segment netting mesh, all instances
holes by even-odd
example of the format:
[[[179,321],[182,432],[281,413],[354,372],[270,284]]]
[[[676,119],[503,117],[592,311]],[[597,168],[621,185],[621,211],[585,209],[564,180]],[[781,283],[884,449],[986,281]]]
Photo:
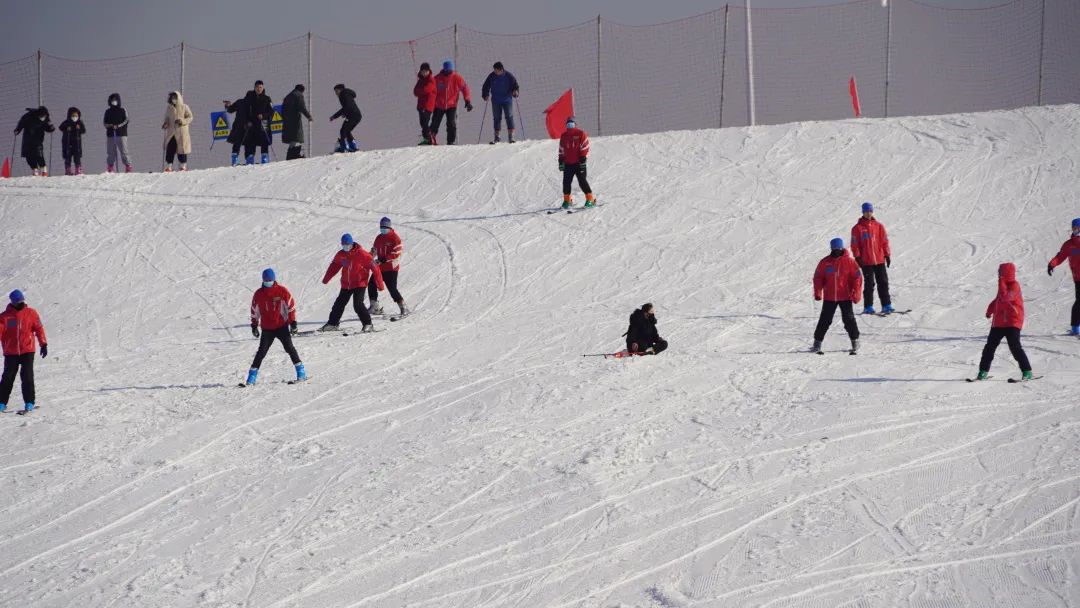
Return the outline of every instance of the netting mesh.
[[[326,120],[339,107],[331,87],[341,81],[356,91],[364,119],[355,134],[363,150],[413,145],[420,139],[412,90],[418,65],[426,60],[437,71],[443,59],[452,58],[474,92],[475,112],[459,116],[459,143],[474,143],[481,132],[480,88],[494,61],[502,61],[520,80],[521,97],[515,110],[519,138],[546,138],[542,111],[568,87],[575,90],[575,111],[582,126],[595,135],[749,125],[752,89],[756,124],[852,117],[848,78],[856,77],[864,116],[892,116],[1002,109],[1042,103],[1080,103],[1080,0],[1010,0],[982,10],[950,10],[914,0],[856,0],[840,4],[807,9],[752,9],[749,31],[746,7],[733,5],[695,17],[657,25],[631,26],[596,20],[545,32],[505,35],[452,27],[412,41],[370,45],[352,44],[305,36],[251,50],[222,53],[181,46],[134,57],[80,62],[41,54],[0,64],[0,123],[10,133],[25,107],[38,105],[38,72],[42,79],[41,98],[59,124],[68,105],[79,106],[88,125],[83,166],[89,172],[104,170],[104,135],[100,121],[108,93],[120,92],[132,117],[129,144],[139,170],[158,170],[161,163],[161,123],[167,92],[181,86],[194,114],[192,167],[222,166],[229,162],[229,144],[220,141],[211,149],[210,113],[222,109],[222,100],[239,98],[260,78],[276,104],[299,82],[308,86],[306,98],[316,121],[305,128],[309,156],[331,152],[340,125]],[[491,136],[492,116],[489,110],[483,124],[484,142]],[[22,162],[14,163],[16,176],[28,173]],[[54,142],[53,166],[60,162],[59,144]],[[276,157],[283,158],[285,149],[276,141]]]

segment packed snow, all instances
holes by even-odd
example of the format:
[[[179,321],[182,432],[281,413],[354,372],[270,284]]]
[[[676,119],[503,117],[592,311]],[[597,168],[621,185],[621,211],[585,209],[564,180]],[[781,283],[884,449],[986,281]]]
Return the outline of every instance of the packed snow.
[[[36,362],[39,412],[0,415],[0,605],[43,607],[515,607],[1080,607],[1080,340],[1065,336],[1074,287],[1066,266],[1049,278],[1044,270],[1079,213],[1080,105],[968,115],[852,121],[594,138],[589,177],[604,206],[576,215],[544,213],[560,201],[555,142],[402,149],[171,175],[140,174],[4,180],[0,185],[0,290],[23,289],[51,338],[49,357]],[[239,389],[256,348],[248,327],[249,299],[268,265],[297,298],[302,330],[323,324],[338,286],[319,283],[343,231],[369,246],[382,216],[391,216],[407,248],[399,285],[414,314],[398,324],[377,317],[378,334],[296,338],[311,381],[291,387],[292,367],[278,344],[269,352],[257,386]],[[807,353],[817,315],[810,279],[832,236],[848,237],[863,200],[872,201],[892,240],[892,297],[905,316],[859,318],[863,349],[853,358],[838,317],[819,357]],[[970,384],[990,323],[983,317],[1004,261],[1015,261],[1028,306],[1024,342],[1040,381],[1007,385],[1020,372],[1002,345],[989,382]],[[620,350],[628,315],[651,301],[671,350],[654,357],[607,359],[580,356]],[[346,329],[360,328],[349,308]]]

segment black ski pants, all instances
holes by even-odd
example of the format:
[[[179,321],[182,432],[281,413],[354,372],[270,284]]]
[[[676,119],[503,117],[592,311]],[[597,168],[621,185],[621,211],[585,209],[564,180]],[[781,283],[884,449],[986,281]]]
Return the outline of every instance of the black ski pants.
[[[175,136],[168,141],[166,152],[166,164],[173,165],[174,159],[178,159],[180,163],[187,163],[188,154],[178,153],[177,154],[178,146]]]
[[[875,284],[883,306],[891,305],[891,298],[889,292],[889,287],[887,269],[886,263],[876,265],[866,265],[862,266],[862,270],[864,278],[864,292],[863,294],[864,306],[873,306],[874,302],[874,294]]]
[[[1006,340],[1013,358],[1017,361],[1022,372],[1032,371],[1030,363],[1020,341],[1020,328],[992,328],[989,334],[988,339],[983,351],[979,367],[981,371],[989,371],[996,351],[1002,339]]]
[[[339,132],[340,141],[346,142],[355,141],[352,132],[360,123],[360,119],[355,119],[346,117],[343,122]]]
[[[823,301],[822,307],[819,319],[814,335],[815,341],[823,341],[827,332],[833,321],[836,310],[840,309],[844,327],[849,337],[853,340],[859,338],[860,334],[854,313],[852,301],[849,300],[845,301]]]
[[[39,169],[46,166],[46,162],[44,156],[43,146],[37,146],[31,154],[25,156],[26,161],[31,169]]]
[[[332,325],[339,325],[346,306],[350,299],[352,299],[354,310],[359,317],[363,325],[371,325],[372,321],[367,309],[364,305],[364,299],[365,287],[351,289],[341,289],[332,307],[328,323]]]
[[[291,359],[294,365],[301,363],[301,360],[293,344],[289,326],[285,326],[281,328],[270,330],[263,330],[260,337],[260,345],[251,366],[254,370],[260,368],[262,362],[269,350],[275,340],[279,340]]]
[[[1080,325],[1080,280],[1075,283],[1076,298],[1071,311],[1071,321],[1070,325],[1075,326]]]
[[[565,164],[563,172],[563,194],[567,195],[571,194],[571,188],[574,177],[576,176],[580,187],[583,193],[588,194],[593,193],[587,179],[587,171],[586,167],[579,164]]]
[[[393,301],[400,304],[403,300],[402,296],[398,290],[397,285],[399,271],[389,271],[385,270],[381,272],[384,283]],[[369,300],[374,303],[378,298],[378,292],[376,283],[374,277],[374,273],[372,273],[367,287]]]
[[[457,108],[452,108],[442,109],[436,108],[432,114],[430,126],[430,133],[437,135],[444,116],[447,122],[446,129],[447,134],[446,145],[454,145],[456,141],[457,128],[456,117],[456,112]]]
[[[661,339],[657,339],[656,341],[644,343],[636,343],[628,337],[627,340],[626,347],[629,352],[644,352],[647,348],[652,347],[654,350],[654,354],[659,354],[668,348],[668,341]],[[635,351],[635,344],[636,344],[637,350]]]
[[[35,388],[33,366],[35,352],[18,355],[4,355],[4,365],[2,377],[0,381],[0,403],[7,404],[14,385],[16,375],[20,375],[22,394],[24,403],[35,403]]]
[[[428,140],[430,143],[430,128],[432,116],[432,113],[422,109],[418,111],[419,122],[421,129],[421,133],[424,140]]]

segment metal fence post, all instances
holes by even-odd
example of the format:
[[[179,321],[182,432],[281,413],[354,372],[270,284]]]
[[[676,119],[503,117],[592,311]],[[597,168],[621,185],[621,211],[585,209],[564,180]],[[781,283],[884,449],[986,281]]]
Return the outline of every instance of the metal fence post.
[[[459,69],[458,68],[458,62],[459,50],[458,43],[459,39],[458,32],[458,25],[459,24],[455,23],[453,29],[453,59],[455,66],[455,70]]]
[[[754,127],[756,123],[756,106],[754,77],[753,54],[752,17],[751,0],[746,0],[745,11],[746,9],[746,41],[747,63],[748,85],[748,103],[749,125]]]
[[[37,94],[39,107],[44,105],[43,96],[43,78],[42,74],[43,58],[43,52],[39,49],[37,53]]]
[[[307,90],[306,103],[309,113],[314,113],[314,105],[313,101],[314,97],[313,78],[313,35],[309,30],[308,34],[307,57]],[[308,155],[310,156],[313,150],[316,139],[315,137],[316,121],[310,120],[308,122],[310,133],[309,132]]]
[[[727,45],[728,33],[729,11],[729,4],[725,4],[724,13],[723,38],[721,49],[721,68],[720,91],[720,102],[718,127],[723,128],[723,116],[724,98],[726,74],[726,65]]]
[[[1042,0],[1041,7],[1040,45],[1039,50],[1038,79],[1037,105],[1043,106],[1043,78],[1044,56],[1046,13],[1046,0]]]
[[[597,52],[596,56],[597,64],[597,126],[596,131],[598,136],[602,134],[602,105],[603,101],[602,92],[601,53],[602,43],[602,32],[601,17],[598,13],[597,20]]]
[[[892,4],[887,0],[882,0],[887,10],[886,13],[887,25],[886,23],[885,58],[884,91],[884,117],[889,118],[889,86],[891,63],[891,37],[892,27],[891,23],[892,9]]]
[[[179,90],[182,96],[184,94],[185,74],[185,63],[186,45],[183,40],[180,45],[180,67]]]

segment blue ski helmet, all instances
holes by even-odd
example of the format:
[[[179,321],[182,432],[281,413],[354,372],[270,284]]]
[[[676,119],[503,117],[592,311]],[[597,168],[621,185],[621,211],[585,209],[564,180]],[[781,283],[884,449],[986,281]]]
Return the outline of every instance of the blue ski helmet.
[[[344,233],[341,238],[341,245],[350,245],[354,244],[354,239],[350,233]]]
[[[265,268],[262,273],[262,280],[265,282],[276,282],[276,274],[272,268]]]
[[[834,250],[841,250],[845,248],[844,240],[839,237],[835,237],[830,242],[830,248]]]
[[[9,298],[12,304],[16,304],[25,301],[24,293],[17,289],[9,293]]]
[[[873,204],[870,202],[865,202],[863,203],[862,204],[861,209],[863,213],[869,212],[873,212],[874,210]]]
[[[1074,218],[1071,223],[1071,227],[1074,229],[1080,228],[1080,218]]]
[[[388,217],[383,217],[380,221],[380,228],[390,228],[392,227],[392,223],[390,218]]]
[[[444,71],[449,72],[453,71],[455,66],[452,60],[447,59],[443,62],[442,66]]]

